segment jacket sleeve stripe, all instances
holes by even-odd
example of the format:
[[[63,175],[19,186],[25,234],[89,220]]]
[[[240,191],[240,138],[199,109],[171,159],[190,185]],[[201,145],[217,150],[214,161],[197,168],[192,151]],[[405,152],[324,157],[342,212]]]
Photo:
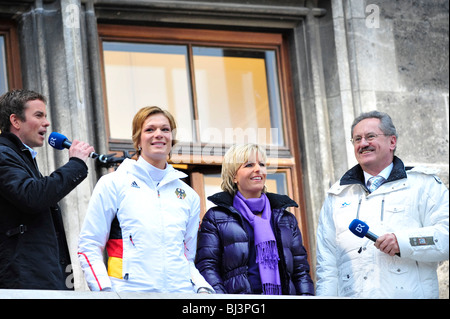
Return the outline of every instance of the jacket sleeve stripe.
[[[99,287],[99,290],[102,290],[101,284],[100,283],[90,262],[88,258],[85,253],[78,252],[78,254],[83,256],[86,260],[87,264],[88,264],[90,269],[91,269],[93,275]]]

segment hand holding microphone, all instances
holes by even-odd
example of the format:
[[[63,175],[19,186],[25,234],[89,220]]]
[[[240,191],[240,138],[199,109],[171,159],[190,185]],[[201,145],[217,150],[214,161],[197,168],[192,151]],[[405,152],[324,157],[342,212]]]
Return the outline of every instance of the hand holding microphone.
[[[381,251],[392,256],[396,255],[400,257],[400,252],[398,243],[395,234],[391,233],[390,234],[386,234],[379,237],[375,243],[375,247],[379,249]]]
[[[395,234],[386,234],[379,237],[373,233],[369,231],[369,226],[364,222],[358,219],[354,219],[349,226],[349,230],[355,235],[361,238],[366,237],[371,240],[375,242],[375,247],[379,249],[383,252],[392,256],[396,255],[400,257],[400,252],[397,240]]]
[[[88,157],[92,157],[90,154],[95,153],[93,147],[87,143],[76,140],[74,140],[71,145],[69,149],[69,157],[76,157],[81,159],[86,162],[86,161]]]
[[[90,157],[94,159],[97,158],[101,161],[107,158],[105,155],[99,155],[94,152],[94,148],[87,143],[75,140],[73,142],[69,141],[67,137],[62,134],[56,132],[52,132],[49,137],[48,142],[51,146],[59,150],[65,149],[69,149],[69,157],[76,157],[86,162],[87,158]]]

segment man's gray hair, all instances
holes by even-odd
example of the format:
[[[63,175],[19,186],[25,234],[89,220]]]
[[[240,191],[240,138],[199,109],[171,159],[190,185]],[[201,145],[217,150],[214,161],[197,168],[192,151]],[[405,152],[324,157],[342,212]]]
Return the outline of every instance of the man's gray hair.
[[[353,136],[354,127],[361,121],[365,119],[372,118],[376,118],[380,120],[380,126],[379,126],[381,130],[385,135],[391,136],[395,135],[397,139],[398,137],[397,132],[395,127],[390,116],[386,113],[381,112],[377,111],[372,111],[360,114],[357,118],[355,118],[351,127],[351,134],[352,138]]]

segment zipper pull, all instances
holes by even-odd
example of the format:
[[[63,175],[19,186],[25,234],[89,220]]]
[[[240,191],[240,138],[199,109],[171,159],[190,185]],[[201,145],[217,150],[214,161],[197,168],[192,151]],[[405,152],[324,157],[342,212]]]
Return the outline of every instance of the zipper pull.
[[[356,218],[359,219],[359,214],[361,206],[362,198],[361,196],[358,203]]]
[[[129,237],[130,241],[135,248],[135,245],[132,238],[132,237],[131,233]]]

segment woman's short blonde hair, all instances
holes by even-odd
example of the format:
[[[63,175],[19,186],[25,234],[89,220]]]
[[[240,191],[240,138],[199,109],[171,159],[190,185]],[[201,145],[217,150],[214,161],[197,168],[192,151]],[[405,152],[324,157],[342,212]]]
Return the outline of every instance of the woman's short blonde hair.
[[[221,186],[222,190],[227,192],[233,196],[237,193],[237,185],[233,182],[237,172],[242,165],[242,164],[247,163],[251,155],[257,153],[260,155],[258,159],[266,164],[267,156],[264,148],[256,144],[241,144],[239,145],[233,145],[226,153],[223,160],[222,164],[222,168],[221,175],[222,181]],[[264,193],[267,191],[264,185],[263,191]]]
[[[133,145],[136,151],[136,155],[140,155],[139,145],[141,138],[142,128],[144,123],[148,117],[157,114],[162,114],[168,119],[172,133],[172,146],[176,144],[175,136],[176,128],[176,123],[174,118],[168,110],[164,110],[157,106],[147,106],[140,109],[135,115],[133,119],[132,126],[132,137]]]

